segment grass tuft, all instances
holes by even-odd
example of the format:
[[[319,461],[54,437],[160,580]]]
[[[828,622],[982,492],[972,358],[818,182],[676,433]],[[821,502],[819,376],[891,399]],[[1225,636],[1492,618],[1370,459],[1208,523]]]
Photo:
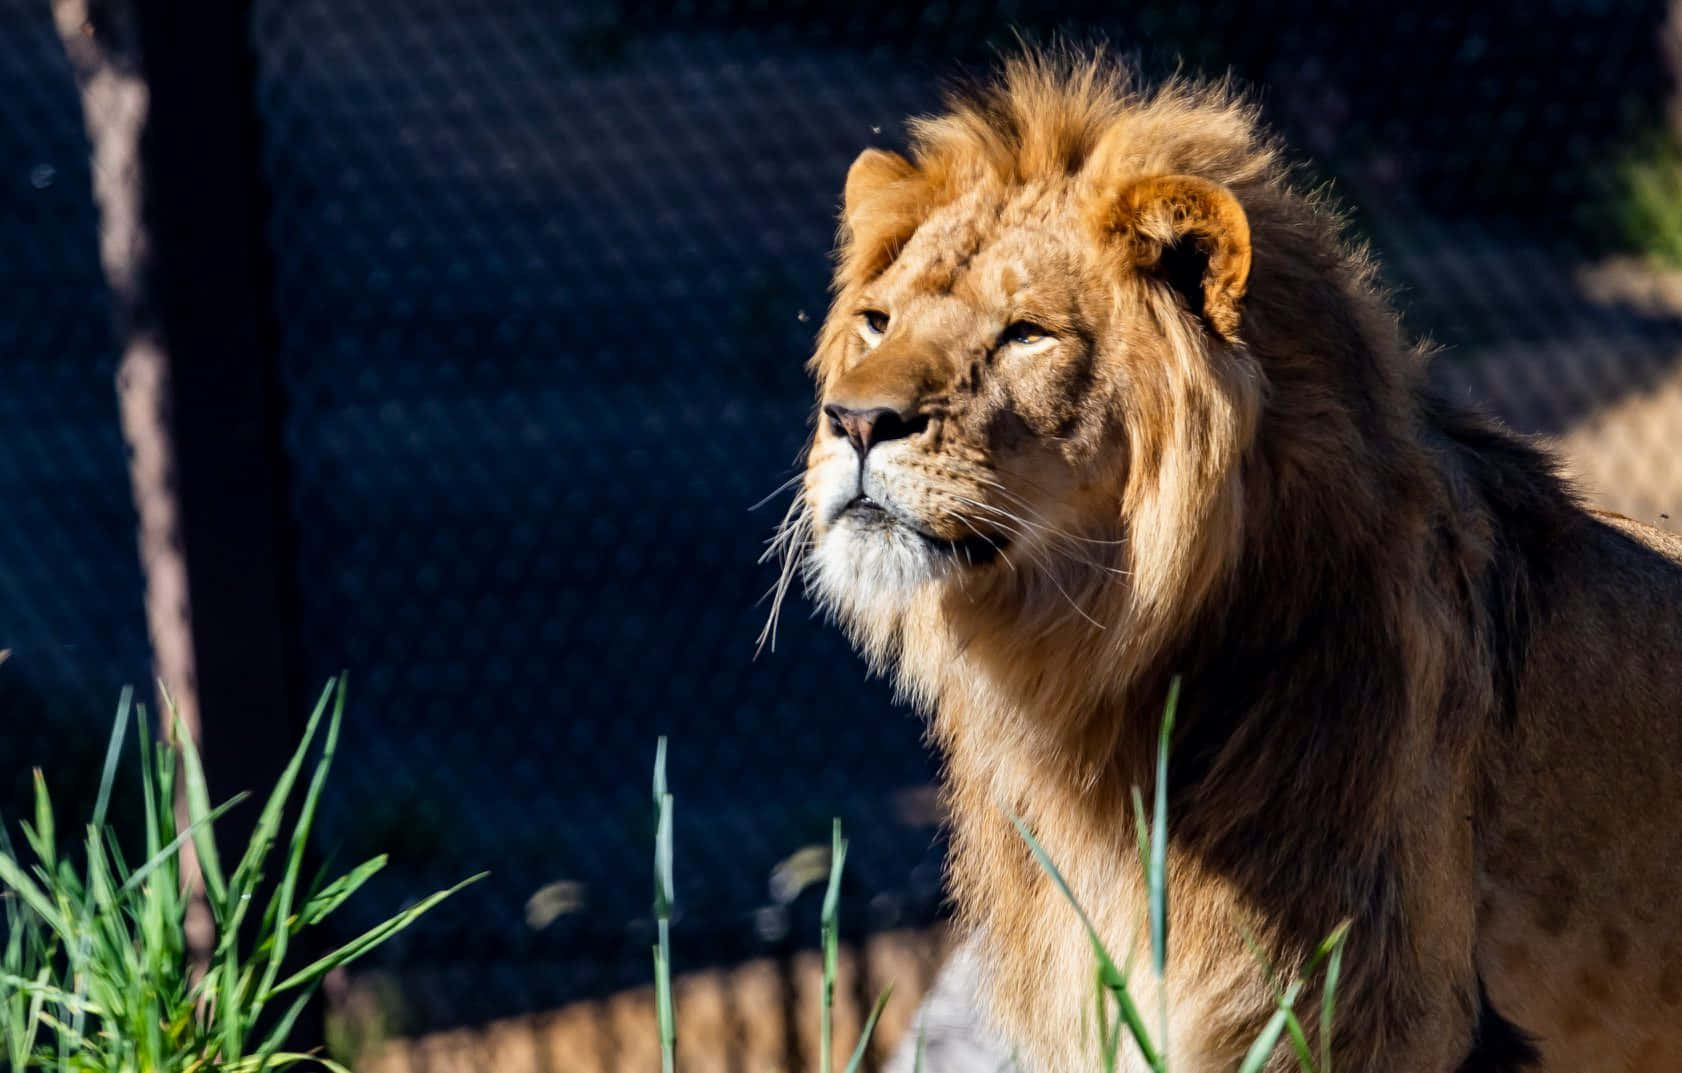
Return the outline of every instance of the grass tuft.
[[[98,793],[81,845],[80,866],[57,845],[55,812],[44,776],[36,772],[33,819],[18,824],[35,862],[27,865],[0,824],[0,901],[5,940],[0,954],[0,1058],[13,1073],[47,1069],[60,1073],[258,1073],[311,1062],[334,1073],[349,1072],[325,1057],[282,1050],[295,1022],[329,971],[352,963],[481,875],[434,894],[304,967],[290,970],[286,953],[302,929],[318,925],[384,865],[383,856],[368,861],[324,885],[299,886],[308,836],[339,737],[346,694],[342,677],[324,688],[297,749],[264,803],[250,840],[229,874],[214,833],[214,822],[249,794],[212,807],[199,754],[172,709],[173,741],[152,741],[146,710],[124,690],[110,738]],[[129,723],[135,725],[145,857],[131,870],[106,819]],[[216,932],[209,962],[196,972],[185,934],[189,905],[181,852],[193,843]],[[272,888],[264,883],[293,793],[324,724],[325,731]],[[186,824],[178,828],[175,807],[177,786],[184,791]]]

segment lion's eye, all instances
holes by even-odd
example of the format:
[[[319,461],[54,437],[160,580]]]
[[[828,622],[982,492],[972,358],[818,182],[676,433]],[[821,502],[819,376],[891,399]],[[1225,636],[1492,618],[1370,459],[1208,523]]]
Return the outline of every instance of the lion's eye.
[[[871,336],[880,336],[886,333],[889,322],[889,314],[876,310],[865,310],[860,313],[864,333]]]
[[[1012,323],[1005,329],[1000,338],[1002,344],[1027,345],[1038,343],[1050,338],[1050,333],[1042,327],[1032,322],[1019,320]]]

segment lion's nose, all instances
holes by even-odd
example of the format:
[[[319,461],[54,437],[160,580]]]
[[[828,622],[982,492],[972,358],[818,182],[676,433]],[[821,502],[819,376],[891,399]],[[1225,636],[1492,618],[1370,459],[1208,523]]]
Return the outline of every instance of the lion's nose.
[[[861,459],[877,444],[913,435],[929,425],[927,416],[883,406],[854,407],[836,401],[823,407],[832,431],[847,438]]]

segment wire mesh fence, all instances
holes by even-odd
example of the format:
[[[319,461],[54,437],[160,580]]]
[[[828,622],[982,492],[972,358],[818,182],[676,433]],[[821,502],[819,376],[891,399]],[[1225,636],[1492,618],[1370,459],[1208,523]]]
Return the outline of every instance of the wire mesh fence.
[[[135,523],[114,385],[118,355],[111,298],[101,263],[99,218],[92,198],[91,161],[73,74],[47,4],[0,4],[0,268],[0,504],[0,650],[10,653],[0,665],[0,707],[7,761],[0,773],[0,805],[11,818],[28,787],[32,765],[61,772],[66,795],[94,786],[104,732],[121,685],[147,679],[148,656]]]
[[[1666,128],[1665,5],[1654,3],[1422,4],[1386,11],[1303,2],[1101,5],[566,4],[540,0],[255,0],[245,41],[201,45],[254,51],[257,118],[281,408],[278,485],[285,490],[292,676],[310,683],[348,667],[353,701],[321,849],[348,858],[389,851],[394,859],[342,926],[484,867],[494,874],[377,956],[361,990],[340,982],[344,1007],[405,1036],[566,1008],[594,1011],[561,1055],[537,1043],[453,1044],[454,1061],[478,1068],[629,1068],[645,1051],[640,1014],[616,1014],[612,997],[649,979],[648,768],[657,734],[671,736],[680,912],[673,939],[697,1006],[717,1005],[721,1054],[774,1007],[773,1061],[803,1067],[800,951],[816,940],[816,894],[799,892],[789,863],[840,815],[851,837],[844,930],[884,938],[861,949],[860,993],[890,965],[913,977],[939,947],[941,845],[920,729],[823,624],[788,615],[775,652],[752,658],[771,572],[754,561],[780,507],[749,509],[793,472],[811,404],[802,364],[823,309],[840,178],[860,148],[902,141],[904,116],[936,108],[943,79],[980,69],[1013,32],[1107,39],[1151,73],[1231,70],[1257,87],[1267,116],[1355,208],[1355,226],[1377,244],[1412,328],[1444,343],[1438,379],[1526,430],[1558,436],[1593,499],[1663,525],[1682,516],[1682,290],[1666,274],[1615,256],[1620,161]],[[117,684],[147,673],[134,528],[111,384],[115,361],[82,116],[47,4],[0,0],[0,349],[11,375],[0,395],[0,648],[10,764],[1,784],[16,801],[30,765],[75,766],[75,742],[96,741]]]

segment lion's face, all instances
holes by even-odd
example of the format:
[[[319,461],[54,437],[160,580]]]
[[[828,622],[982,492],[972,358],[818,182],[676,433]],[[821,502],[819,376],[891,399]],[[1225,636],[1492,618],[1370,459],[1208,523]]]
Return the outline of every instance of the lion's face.
[[[1237,310],[1249,264],[1248,225],[1233,193],[1217,184],[1187,176],[1119,176],[1095,163],[1086,173],[1031,179],[972,174],[960,181],[872,149],[848,173],[840,285],[813,363],[820,384],[819,413],[805,478],[804,517],[811,527],[807,571],[816,594],[872,652],[884,653],[912,605],[992,609],[1025,626],[1030,603],[1096,620],[1095,604],[1124,586],[1157,581],[1184,589],[1196,556],[1177,529],[1196,525],[1221,495],[1233,449],[1250,425],[1236,353]]]
[[[846,614],[895,611],[929,587],[980,588],[989,573],[1034,570],[1071,553],[1087,560],[1114,532],[1089,532],[1097,519],[1078,516],[1086,501],[1118,500],[1127,465],[1118,401],[1126,376],[1106,342],[1112,320],[1109,298],[1070,199],[1028,191],[984,191],[932,213],[882,274],[841,297],[832,313],[831,366],[821,393],[819,424],[808,462],[805,493],[813,524],[815,576],[823,596]]]

